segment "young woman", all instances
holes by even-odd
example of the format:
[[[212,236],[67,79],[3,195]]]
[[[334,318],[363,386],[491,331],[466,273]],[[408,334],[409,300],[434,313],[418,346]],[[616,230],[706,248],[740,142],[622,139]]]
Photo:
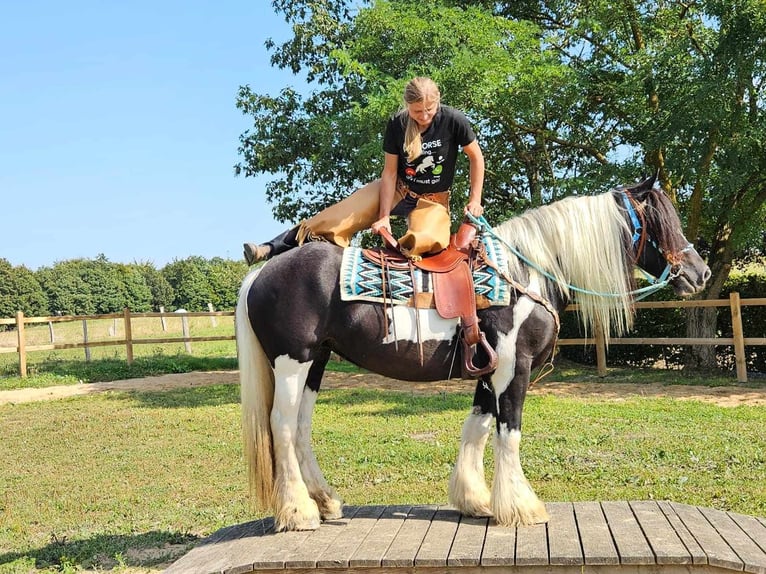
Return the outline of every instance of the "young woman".
[[[475,134],[464,114],[458,110],[441,104],[439,87],[429,78],[417,77],[409,81],[404,91],[404,108],[389,120],[384,137],[384,167],[381,177],[356,191],[351,195],[264,244],[244,243],[245,260],[250,264],[267,259],[310,240],[327,240],[346,248],[355,232],[369,228],[378,235],[383,228],[391,233],[390,215],[407,217],[408,231],[398,241],[402,252],[412,257],[438,252],[447,247],[450,235],[449,194],[454,178],[458,153],[461,147],[469,161],[470,188],[468,201],[464,211],[478,217],[484,212],[481,203],[484,174],[484,159]]]

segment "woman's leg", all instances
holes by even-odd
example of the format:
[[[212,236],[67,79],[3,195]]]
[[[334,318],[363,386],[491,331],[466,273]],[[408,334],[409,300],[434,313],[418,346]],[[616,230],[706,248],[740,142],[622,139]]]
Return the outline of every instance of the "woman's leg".
[[[348,247],[351,239],[356,232],[369,228],[379,217],[379,204],[381,180],[376,179],[356,191],[337,203],[325,209],[301,223],[298,238],[299,243],[309,240],[326,240],[334,243],[342,247]],[[392,207],[401,200],[402,196],[397,189]]]
[[[408,229],[404,236],[399,239],[399,245],[408,256],[418,256],[437,253],[448,247],[450,236],[450,218],[448,210],[440,203],[421,198],[419,198],[416,206],[410,213],[408,217]]]

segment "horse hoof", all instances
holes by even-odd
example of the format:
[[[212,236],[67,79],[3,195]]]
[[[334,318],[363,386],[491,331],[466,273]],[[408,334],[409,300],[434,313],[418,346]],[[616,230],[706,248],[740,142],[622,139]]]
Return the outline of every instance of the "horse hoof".
[[[321,517],[323,521],[334,520],[339,519],[343,517],[343,513],[342,502],[338,500],[334,500],[322,506],[321,513]]]

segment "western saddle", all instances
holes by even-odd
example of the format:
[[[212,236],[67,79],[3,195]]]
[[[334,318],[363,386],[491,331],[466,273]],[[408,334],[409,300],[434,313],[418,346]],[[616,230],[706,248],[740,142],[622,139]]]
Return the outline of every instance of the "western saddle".
[[[387,269],[408,270],[412,273],[416,267],[431,274],[436,311],[444,318],[460,318],[460,339],[463,351],[462,374],[464,378],[477,378],[495,370],[497,363],[497,354],[487,341],[484,333],[479,329],[472,271],[480,254],[480,241],[477,237],[477,227],[465,221],[451,237],[449,247],[438,253],[420,258],[409,258],[402,253],[395,238],[384,229],[381,234],[386,247],[363,250],[363,257],[381,267],[385,286]],[[473,364],[478,344],[488,357],[484,365]],[[419,317],[416,317],[421,364],[423,360],[422,342],[420,335]],[[413,277],[413,305],[418,308],[417,288]]]

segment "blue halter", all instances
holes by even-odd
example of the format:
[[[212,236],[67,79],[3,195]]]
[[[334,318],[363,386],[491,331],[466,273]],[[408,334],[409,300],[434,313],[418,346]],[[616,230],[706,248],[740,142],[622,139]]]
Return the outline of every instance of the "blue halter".
[[[623,190],[620,190],[624,204],[633,227],[632,245],[635,251],[640,241],[643,231],[643,227],[627,192]],[[668,278],[672,269],[672,264],[668,261],[662,248],[652,238],[647,235],[646,239],[651,243],[654,247],[666,260],[666,266],[660,277],[654,277],[642,268],[638,268],[646,279],[651,285],[660,284],[664,285],[668,283]],[[681,254],[693,249],[693,244],[689,243],[680,252]],[[643,298],[649,294],[639,297],[638,299]],[[637,258],[640,253],[636,253]]]

